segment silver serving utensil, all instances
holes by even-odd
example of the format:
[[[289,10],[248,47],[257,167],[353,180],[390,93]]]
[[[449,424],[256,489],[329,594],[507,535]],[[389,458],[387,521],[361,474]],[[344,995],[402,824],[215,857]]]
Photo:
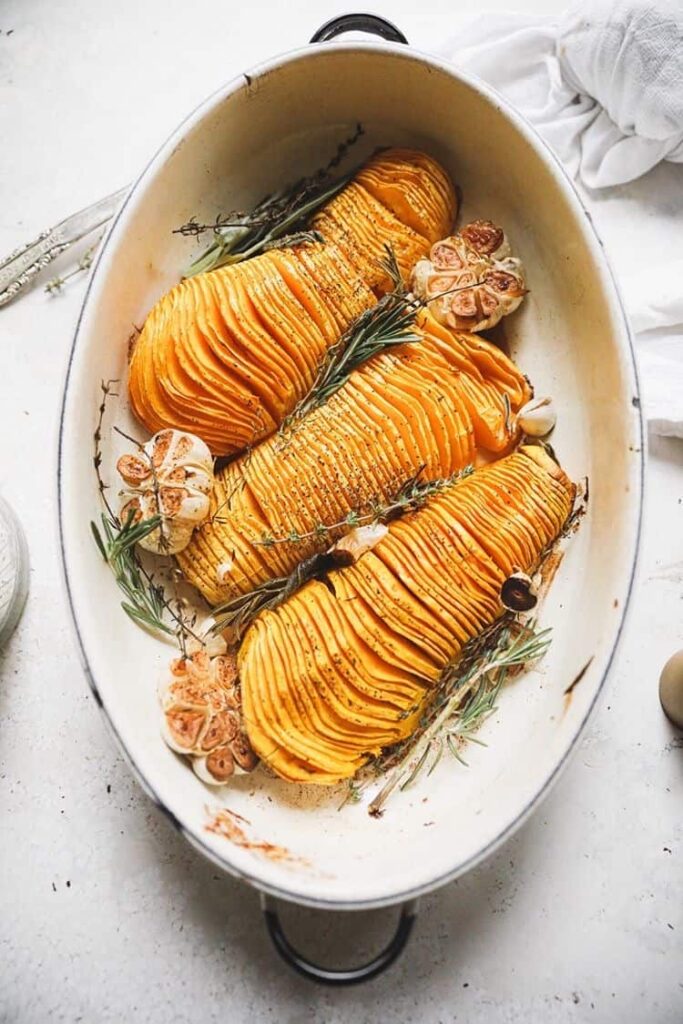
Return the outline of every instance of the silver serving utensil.
[[[10,303],[26,287],[32,282],[35,276],[66,250],[108,222],[117,210],[129,188],[125,187],[65,219],[55,226],[42,232],[37,239],[17,249],[0,262],[0,307]]]

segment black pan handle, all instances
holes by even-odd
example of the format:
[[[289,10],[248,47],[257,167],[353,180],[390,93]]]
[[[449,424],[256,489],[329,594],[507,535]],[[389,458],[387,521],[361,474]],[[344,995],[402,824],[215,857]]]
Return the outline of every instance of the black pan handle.
[[[335,17],[321,26],[310,39],[311,43],[323,42],[328,41],[343,33],[351,31],[362,31],[377,35],[389,41],[408,44],[407,38],[393,23],[377,15],[366,13],[352,13]]]
[[[271,899],[264,895],[261,899],[262,910],[268,932],[277,952],[288,965],[307,979],[323,984],[334,986],[347,986],[369,980],[381,974],[394,963],[403,951],[410,937],[417,912],[417,899],[402,904],[399,921],[395,932],[389,943],[376,957],[366,964],[351,969],[332,969],[321,967],[309,961],[292,946],[285,934],[277,912]]]

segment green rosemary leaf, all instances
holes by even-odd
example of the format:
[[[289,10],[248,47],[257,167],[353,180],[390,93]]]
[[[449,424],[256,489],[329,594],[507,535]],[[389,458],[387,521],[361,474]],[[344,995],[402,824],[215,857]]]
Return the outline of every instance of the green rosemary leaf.
[[[323,404],[347,382],[353,370],[376,354],[395,345],[419,342],[422,337],[413,330],[420,304],[398,292],[392,292],[384,296],[373,308],[363,312],[335,345],[331,347],[311,388],[285,420],[279,431],[283,434],[313,410]]]
[[[186,276],[192,276],[224,265],[238,262],[254,256],[282,240],[282,244],[302,244],[303,238],[286,242],[283,237],[290,231],[306,236],[307,222],[311,215],[346,185],[353,175],[349,174],[333,182],[332,175],[348,152],[364,134],[363,126],[359,123],[352,134],[338,144],[334,154],[325,166],[309,177],[303,178],[278,193],[264,197],[251,212],[234,211],[226,217],[217,217],[213,224],[199,224],[195,217],[173,232],[196,238],[210,230],[214,236],[212,243],[191,265]]]
[[[473,733],[495,709],[498,694],[510,671],[536,661],[545,654],[550,643],[550,629],[536,631],[534,622],[525,626],[508,614],[469,643],[464,650],[457,665],[448,666],[442,675],[432,706],[422,718],[419,729],[408,739],[386,755],[384,767],[388,774],[382,787],[369,806],[370,815],[381,814],[385,803],[396,788],[405,789],[415,781],[427,762],[429,752],[436,748],[438,757],[444,743],[452,755],[463,764],[467,764],[461,753],[461,744],[473,739]],[[380,760],[376,767],[381,771],[383,766]],[[429,772],[436,766],[432,762]]]
[[[156,516],[136,524],[131,514],[122,526],[107,515],[101,514],[102,533],[92,521],[91,531],[98,549],[111,570],[118,586],[125,598],[121,603],[122,608],[131,619],[143,627],[169,636],[178,635],[183,626],[182,620],[173,612],[163,594],[162,590],[142,568],[138,560],[135,545],[146,536],[160,527],[160,517]],[[173,628],[164,618],[167,611],[175,621],[178,628]]]
[[[90,521],[90,525],[91,531],[100,552],[105,562],[108,561],[106,549],[98,528],[94,521]]]
[[[309,181],[296,183],[291,189],[261,202],[252,213],[245,216],[244,223],[237,225],[225,224],[214,227],[215,239],[203,254],[191,264],[185,275],[189,277],[226,265],[231,265],[256,256],[289,233],[305,227],[309,217],[343,188],[349,181],[351,176],[347,175],[330,185],[313,184]]]

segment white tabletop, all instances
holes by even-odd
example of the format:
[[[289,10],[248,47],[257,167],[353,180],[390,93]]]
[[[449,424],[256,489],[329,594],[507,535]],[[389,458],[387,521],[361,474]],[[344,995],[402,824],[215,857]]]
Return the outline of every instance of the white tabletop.
[[[683,580],[683,442],[654,440],[648,464],[649,493],[640,578],[623,646],[599,710],[571,765],[538,813],[497,855],[464,878],[423,900],[414,940],[399,965],[363,989],[343,992],[313,988],[282,966],[268,944],[255,893],[217,871],[184,843],[139,790],[114,746],[84,682],[68,621],[58,563],[55,518],[56,423],[67,353],[85,282],[77,278],[54,298],[40,288],[0,313],[0,489],[22,515],[32,553],[31,594],[22,624],[0,661],[0,1022],[30,1024],[49,1021],[121,1022],[358,1022],[605,1022],[660,1024],[683,1020],[680,795],[683,745],[657,705],[657,677],[664,660],[683,643],[681,584]],[[186,112],[228,77],[264,57],[299,44],[342,6],[326,0],[290,4],[204,0],[3,0],[0,17],[0,255],[70,212],[125,184]],[[299,944],[332,963],[358,959],[382,941],[392,924],[392,911],[338,916],[291,908],[285,915]],[[450,0],[376,0],[372,8],[398,22],[414,44],[427,49],[453,28]],[[502,0],[479,9],[548,9],[548,3]]]

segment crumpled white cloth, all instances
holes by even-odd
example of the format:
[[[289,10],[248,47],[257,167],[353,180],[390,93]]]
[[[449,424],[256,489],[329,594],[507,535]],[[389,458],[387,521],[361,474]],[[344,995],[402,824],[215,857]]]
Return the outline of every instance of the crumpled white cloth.
[[[558,18],[504,14],[487,14],[461,26],[442,52],[464,70],[477,75],[499,90],[539,131],[577,181],[587,206],[598,213],[609,205],[609,233],[603,235],[608,254],[611,250],[636,338],[649,427],[658,433],[683,437],[683,167],[672,187],[671,207],[680,218],[675,232],[673,216],[655,263],[651,259],[628,274],[619,273],[619,247],[636,247],[639,228],[651,214],[647,188],[639,190],[636,197],[625,188],[664,160],[683,164],[683,0],[586,0],[574,4]],[[619,204],[623,206],[623,225],[619,231]]]

